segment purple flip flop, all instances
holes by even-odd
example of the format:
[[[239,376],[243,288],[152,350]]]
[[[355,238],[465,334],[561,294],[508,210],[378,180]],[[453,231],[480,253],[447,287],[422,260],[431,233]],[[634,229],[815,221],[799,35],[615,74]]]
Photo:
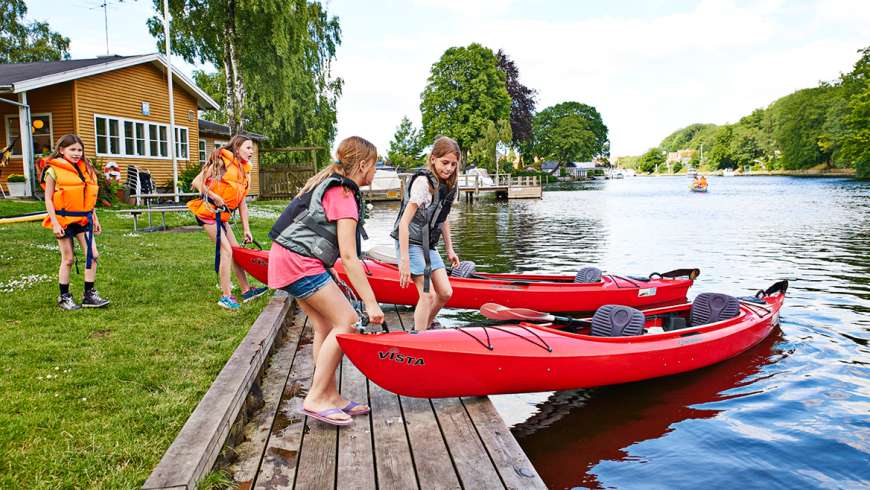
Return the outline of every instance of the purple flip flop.
[[[353,411],[354,408],[361,406],[361,404],[353,401],[349,401],[349,403],[344,407],[341,410],[345,413],[352,416],[364,415],[370,413],[370,409],[368,408],[364,410]]]
[[[306,410],[300,405],[297,410],[298,413],[331,425],[340,426],[346,426],[353,423],[353,419],[341,420],[329,418],[330,415],[344,413],[340,408],[332,408],[317,412]]]

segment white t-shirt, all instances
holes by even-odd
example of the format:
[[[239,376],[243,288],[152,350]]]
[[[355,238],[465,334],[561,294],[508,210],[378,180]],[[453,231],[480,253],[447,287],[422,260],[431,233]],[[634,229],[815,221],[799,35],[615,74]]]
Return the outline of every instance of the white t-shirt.
[[[426,208],[432,203],[432,195],[431,193],[428,179],[422,175],[414,180],[410,190],[409,203],[413,203],[417,204],[419,208]]]

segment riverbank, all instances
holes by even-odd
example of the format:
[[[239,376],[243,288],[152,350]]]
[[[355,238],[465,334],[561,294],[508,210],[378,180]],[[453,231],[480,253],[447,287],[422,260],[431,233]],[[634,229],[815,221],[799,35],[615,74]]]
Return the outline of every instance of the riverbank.
[[[59,254],[55,238],[37,222],[0,225],[3,238],[0,248],[0,350],[0,405],[0,488],[136,488],[142,484],[260,312],[270,295],[243,305],[241,311],[233,313],[216,306],[220,291],[212,268],[214,245],[194,226],[192,216],[182,213],[165,217],[175,232],[133,233],[131,217],[99,209],[103,232],[97,239],[101,256],[96,288],[113,303],[106,308],[65,312],[56,307]],[[42,202],[0,200],[0,216],[43,210]],[[252,212],[252,233],[261,240],[274,222],[271,209],[262,216]],[[81,297],[83,276],[73,273],[70,287],[77,299]]]

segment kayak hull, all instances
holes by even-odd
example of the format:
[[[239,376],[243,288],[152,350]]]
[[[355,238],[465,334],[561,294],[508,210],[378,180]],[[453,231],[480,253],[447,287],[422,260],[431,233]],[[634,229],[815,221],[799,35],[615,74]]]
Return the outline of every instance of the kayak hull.
[[[737,318],[713,324],[633,337],[597,337],[560,331],[546,326],[523,324],[423,331],[418,333],[397,332],[380,334],[339,334],[337,338],[343,352],[371,380],[383,388],[403,396],[430,398],[567,390],[630,382],[677,374],[702,368],[736,356],[762,341],[779,324],[779,312],[784,295],[780,294],[765,299],[767,305],[743,305]],[[647,316],[671,311],[688,310],[688,304],[646,311]]]
[[[617,276],[605,275],[601,283],[587,284],[573,283],[573,276],[548,275],[501,274],[480,274],[484,279],[450,277],[453,294],[445,306],[453,308],[477,309],[485,303],[495,302],[508,307],[524,307],[553,313],[574,312],[591,312],[606,304],[617,304],[641,308],[683,303],[694,280],[687,278],[658,278],[646,281]],[[368,280],[378,301],[384,303],[404,305],[416,305],[420,296],[415,286],[400,287],[397,266],[366,258],[364,265]],[[260,282],[268,284],[268,251],[234,247],[233,252],[234,261]],[[340,260],[333,267],[343,281],[351,284]]]

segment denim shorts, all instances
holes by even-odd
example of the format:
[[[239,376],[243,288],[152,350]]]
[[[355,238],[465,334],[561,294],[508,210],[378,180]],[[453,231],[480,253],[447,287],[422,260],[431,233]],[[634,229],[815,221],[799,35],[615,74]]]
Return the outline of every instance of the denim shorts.
[[[311,276],[305,276],[282,288],[292,296],[298,299],[306,299],[328,284],[332,279],[332,275],[328,272],[324,272]]]
[[[413,244],[409,244],[409,261],[411,274],[418,276],[423,275],[425,270],[424,252],[421,246]],[[431,265],[431,270],[444,269],[445,265],[438,251],[434,249],[429,249],[429,254]],[[399,242],[395,241],[396,256],[401,260],[401,256]]]

